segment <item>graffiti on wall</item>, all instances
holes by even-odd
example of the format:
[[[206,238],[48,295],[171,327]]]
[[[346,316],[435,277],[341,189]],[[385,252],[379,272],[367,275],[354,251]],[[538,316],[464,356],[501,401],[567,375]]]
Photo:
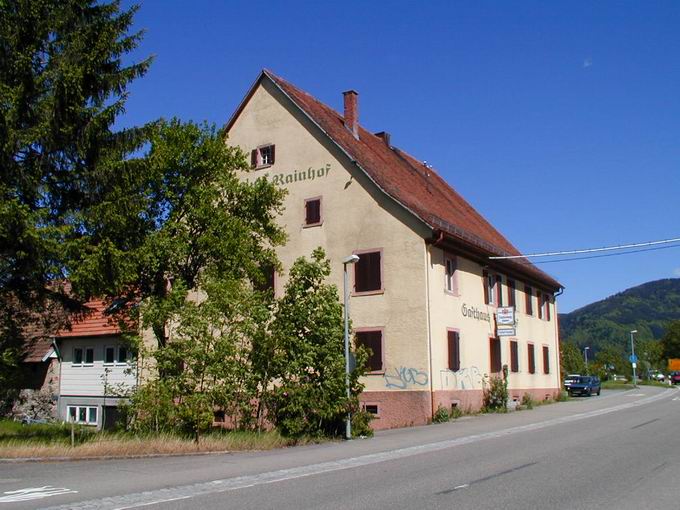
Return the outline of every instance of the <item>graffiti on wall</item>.
[[[385,385],[387,388],[400,389],[406,389],[410,386],[424,386],[428,384],[429,380],[427,372],[415,368],[402,366],[398,368],[396,367],[391,370],[387,370],[384,375]]]
[[[456,390],[477,389],[482,389],[483,373],[475,366],[468,367],[462,368],[457,371],[448,370],[448,369],[440,371],[441,389],[452,389]]]

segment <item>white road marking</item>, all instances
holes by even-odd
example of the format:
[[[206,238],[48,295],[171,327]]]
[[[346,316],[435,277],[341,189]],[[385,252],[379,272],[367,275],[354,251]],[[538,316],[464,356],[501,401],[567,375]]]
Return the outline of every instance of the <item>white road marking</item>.
[[[454,487],[454,490],[460,490],[458,489],[468,488],[469,486],[469,484],[464,484]]]
[[[680,401],[680,397],[676,397],[671,400],[673,401]]]
[[[91,509],[108,510],[122,510],[152,505],[209,494],[224,492],[311,476],[384,462],[469,444],[526,432],[539,430],[554,426],[604,415],[632,408],[657,401],[667,397],[672,390],[667,390],[659,394],[636,401],[596,410],[491,432],[371,454],[257,474],[217,480],[189,485],[147,491],[119,496],[103,498],[51,507],[45,510]]]
[[[50,486],[45,486],[41,487],[20,489],[12,491],[7,491],[3,493],[7,496],[0,496],[0,503],[16,502],[40,499],[52,496],[73,493],[77,493],[78,491],[65,488],[57,488]]]

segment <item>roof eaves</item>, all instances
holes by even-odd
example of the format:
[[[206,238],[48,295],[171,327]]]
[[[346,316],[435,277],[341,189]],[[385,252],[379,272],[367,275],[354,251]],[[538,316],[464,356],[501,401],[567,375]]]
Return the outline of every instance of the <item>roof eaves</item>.
[[[407,211],[428,227],[434,230],[434,226],[416,212],[397,199],[380,185],[362,166],[356,158],[352,155],[325,130],[313,117],[284,90],[270,74],[268,70],[264,69],[263,73],[277,88],[285,96],[334,144],[338,148],[378,189],[401,207]]]

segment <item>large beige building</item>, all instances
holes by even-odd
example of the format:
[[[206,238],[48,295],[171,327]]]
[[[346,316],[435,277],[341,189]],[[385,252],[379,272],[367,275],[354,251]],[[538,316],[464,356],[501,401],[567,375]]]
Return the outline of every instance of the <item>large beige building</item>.
[[[252,171],[243,174],[245,179],[267,178],[288,190],[281,222],[290,237],[278,253],[286,271],[297,258],[323,246],[333,265],[332,281],[342,290],[344,258],[357,253],[360,262],[348,267],[351,275],[351,313],[355,341],[371,347],[370,372],[364,379],[363,406],[375,414],[374,429],[428,423],[438,407],[480,408],[484,383],[507,367],[510,399],[521,399],[525,392],[540,400],[555,394],[560,386],[556,296],[561,284],[523,259],[493,260],[492,256],[520,255],[516,249],[430,167],[390,144],[388,133],[371,133],[358,124],[358,93],[345,91],[343,116],[269,71],[262,72],[227,124],[229,143],[240,147],[251,156]],[[275,290],[281,294],[286,276],[276,275]]]

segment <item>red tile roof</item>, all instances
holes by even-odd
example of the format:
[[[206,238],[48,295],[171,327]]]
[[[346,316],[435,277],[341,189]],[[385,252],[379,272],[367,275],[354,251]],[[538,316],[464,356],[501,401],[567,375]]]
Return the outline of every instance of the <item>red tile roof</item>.
[[[83,311],[71,317],[71,323],[69,328],[59,330],[55,335],[57,338],[78,337],[86,337],[110,335],[120,334],[119,320],[117,316],[107,312],[109,304],[102,300],[91,300],[84,305]]]
[[[458,193],[433,169],[404,152],[387,144],[383,138],[375,135],[360,126],[358,139],[345,127],[343,118],[339,113],[270,71],[264,70],[227,125],[229,129],[262,79],[268,78],[342,150],[355,162],[380,189],[416,216],[436,232],[442,232],[451,239],[473,250],[485,259],[489,256],[521,255],[519,251]],[[495,265],[523,274],[554,290],[560,289],[561,284],[525,259],[496,261]]]

